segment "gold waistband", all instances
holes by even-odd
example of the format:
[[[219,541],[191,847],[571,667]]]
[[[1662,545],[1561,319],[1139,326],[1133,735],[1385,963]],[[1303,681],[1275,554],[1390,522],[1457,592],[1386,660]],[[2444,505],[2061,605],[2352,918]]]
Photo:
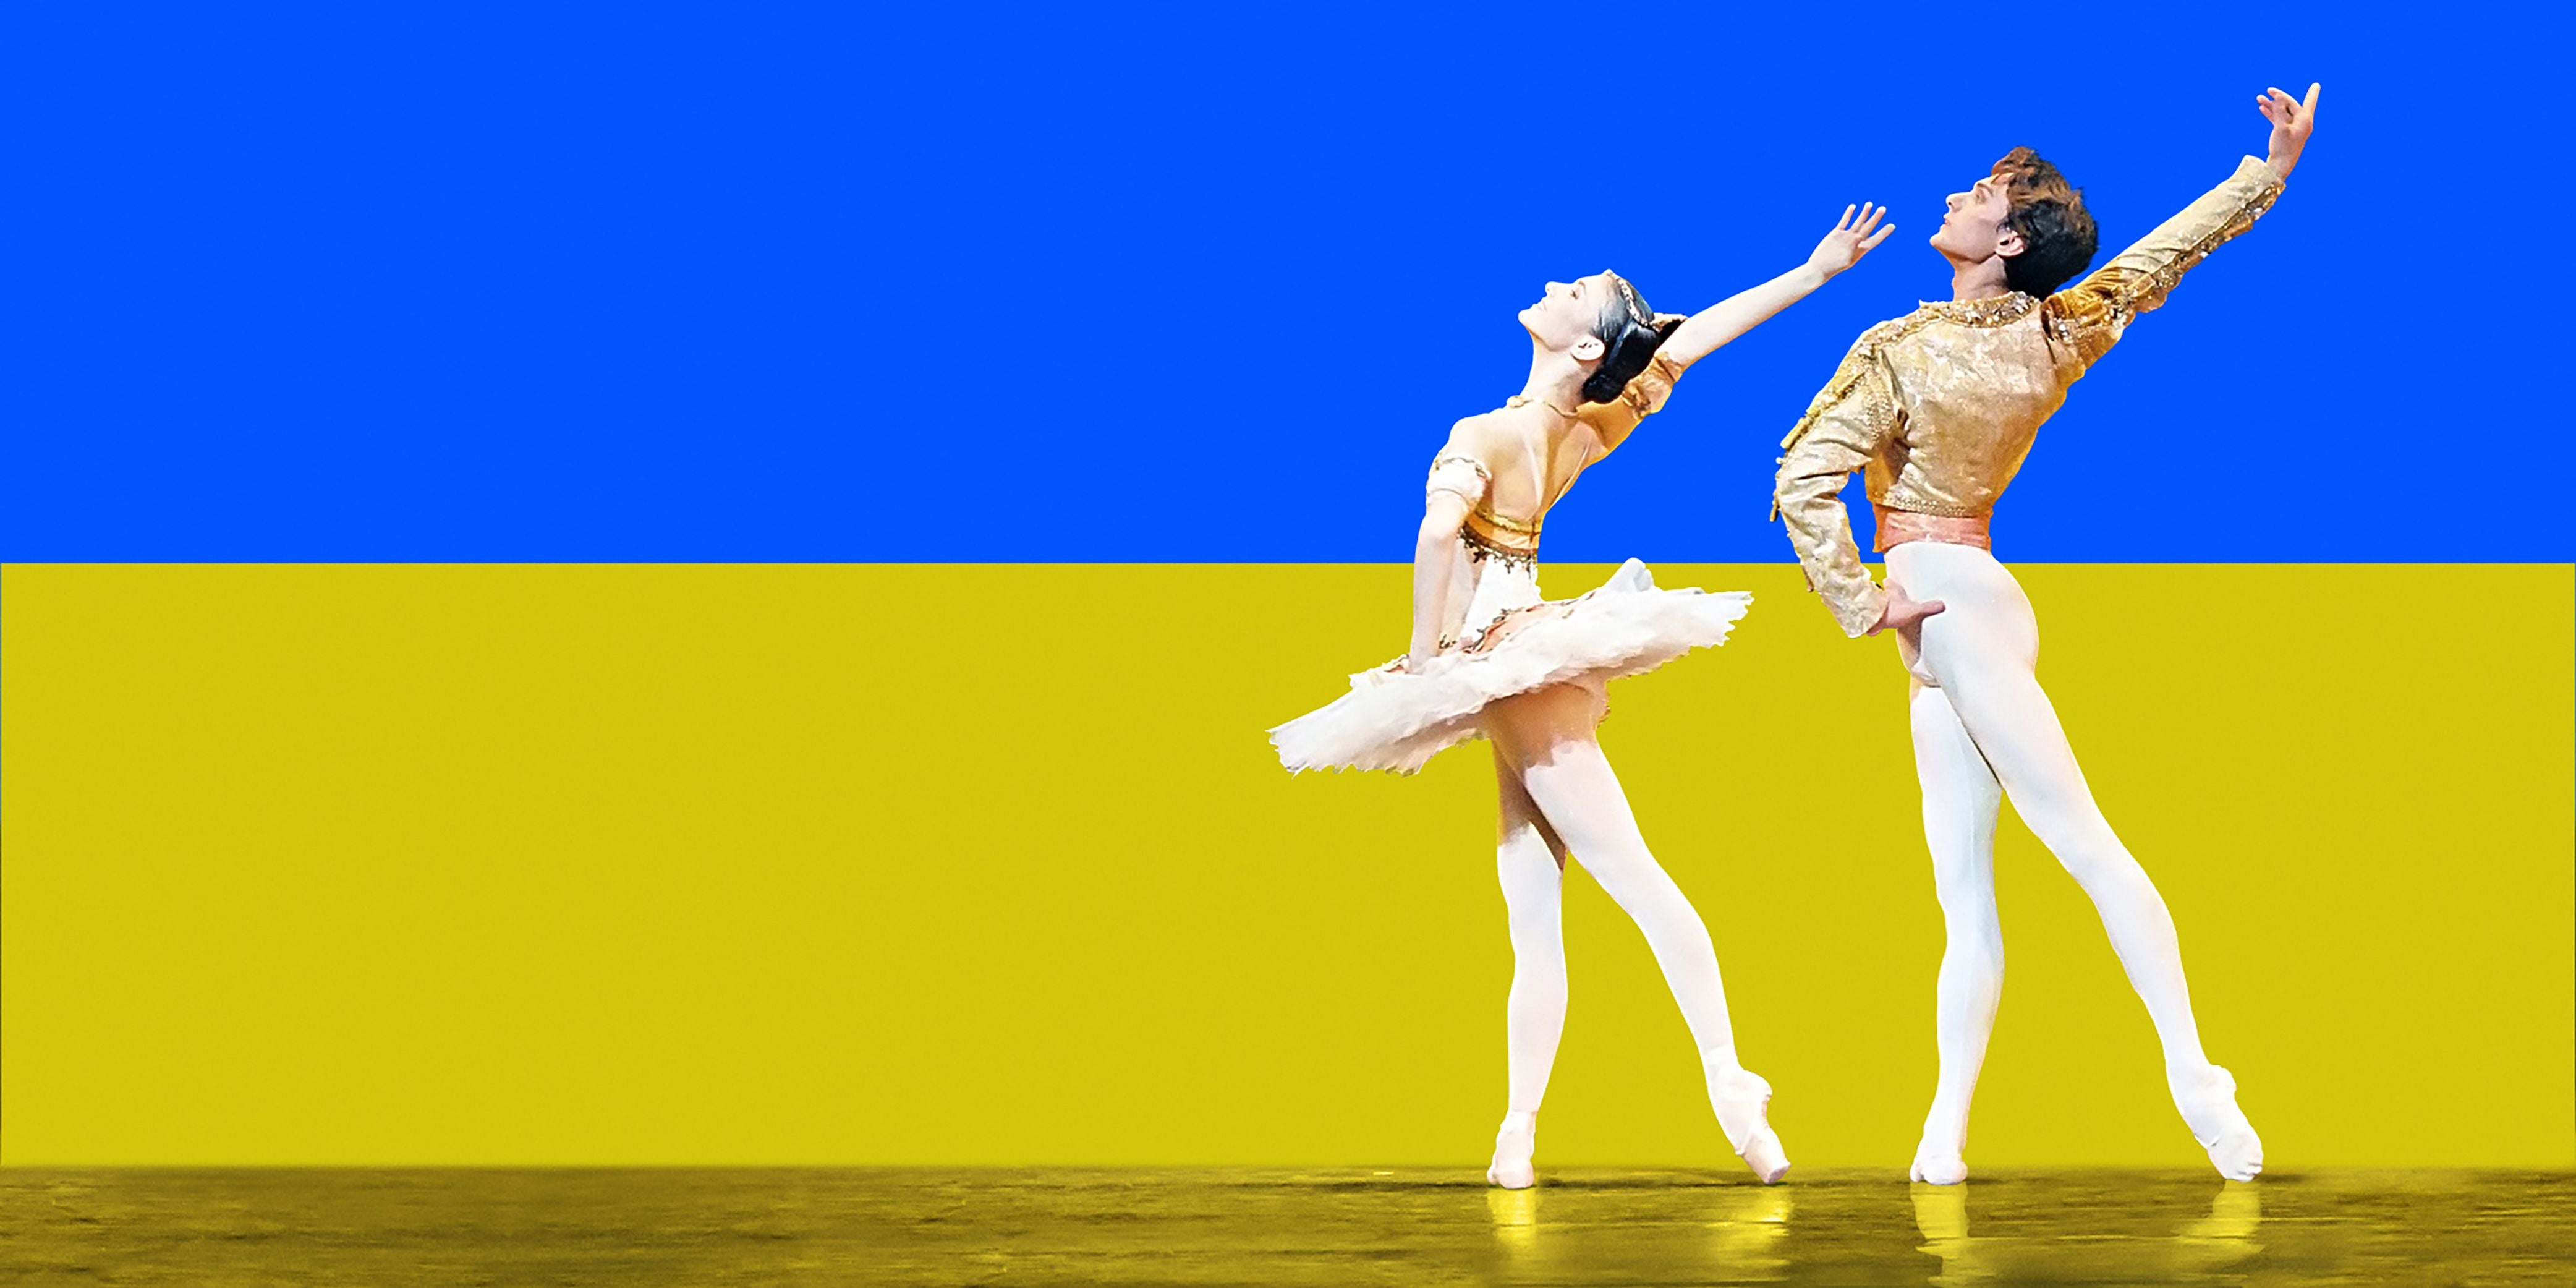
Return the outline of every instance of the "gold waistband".
[[[1499,513],[1487,503],[1479,502],[1470,510],[1469,520],[1492,533],[1525,535],[1534,542],[1542,530],[1538,522],[1525,522],[1509,518]]]
[[[1908,542],[1928,542],[1962,545],[1991,550],[1990,516],[1958,517],[1932,515],[1892,508],[1873,503],[1878,522],[1874,548],[1882,552]]]
[[[1535,564],[1536,544],[1519,545],[1495,540],[1491,535],[1479,531],[1473,522],[1461,527],[1459,536],[1471,560],[1481,562],[1490,558],[1501,562],[1508,566],[1529,567]]]
[[[1539,543],[1540,531],[1538,525],[1517,523],[1480,507],[1471,511],[1464,521],[1463,530],[1496,549],[1522,553],[1534,553]]]

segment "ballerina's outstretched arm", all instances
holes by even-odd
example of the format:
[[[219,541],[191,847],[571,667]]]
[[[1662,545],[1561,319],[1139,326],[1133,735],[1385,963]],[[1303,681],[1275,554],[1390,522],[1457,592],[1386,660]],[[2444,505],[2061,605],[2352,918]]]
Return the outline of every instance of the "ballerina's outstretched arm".
[[[1658,356],[1668,357],[1676,368],[1686,368],[1807,295],[1881,243],[1896,229],[1894,225],[1879,226],[1887,209],[1865,203],[1858,207],[1847,207],[1840,221],[1820,242],[1805,262],[1788,272],[1736,294],[1689,317],[1657,350]]]
[[[1854,263],[1894,231],[1894,225],[1878,226],[1886,209],[1866,204],[1849,208],[1802,265],[1679,321],[1656,351],[1654,359],[1610,403],[1586,403],[1577,415],[1597,433],[1602,453],[1617,448],[1647,415],[1661,408],[1684,369],[1787,307]],[[1670,315],[1658,315],[1658,328],[1672,320]]]

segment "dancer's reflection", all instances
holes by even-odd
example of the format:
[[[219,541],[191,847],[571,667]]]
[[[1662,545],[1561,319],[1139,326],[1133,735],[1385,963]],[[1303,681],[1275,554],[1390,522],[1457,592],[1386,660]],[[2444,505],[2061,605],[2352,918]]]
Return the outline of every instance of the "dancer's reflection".
[[[1788,1250],[1789,1219],[1794,1199],[1789,1191],[1774,1189],[1736,1194],[1721,1207],[1723,1215],[1711,1222],[1710,1252],[1728,1283],[1783,1278],[1789,1265]]]
[[[1917,1249],[1941,1258],[1941,1271],[1927,1282],[1943,1286],[1992,1283],[2002,1280],[2056,1283],[2114,1280],[2184,1284],[2237,1264],[2262,1249],[2252,1238],[2261,1220],[2259,1188],[2229,1185],[2220,1189],[2207,1217],[2185,1223],[2169,1238],[2123,1237],[2075,1227],[2075,1221],[2037,1227],[2043,1232],[2009,1237],[1972,1237],[1966,1207],[1969,1187],[1916,1184],[1911,1195],[1922,1246]]]
[[[1538,1220],[1539,1192],[1534,1188],[1512,1189],[1493,1188],[1487,1191],[1487,1202],[1497,1242],[1503,1251],[1507,1262],[1516,1270],[1529,1270],[1540,1248]]]
[[[1710,1201],[1676,1209],[1667,1195],[1649,1199],[1623,1190],[1560,1189],[1544,1200],[1538,1190],[1489,1189],[1486,1201],[1506,1280],[1513,1282],[1624,1281],[1638,1276],[1661,1281],[1677,1274],[1732,1283],[1773,1281],[1787,1277],[1789,1220],[1795,1199],[1782,1189],[1741,1190],[1729,1187],[1709,1191]],[[1551,1205],[1548,1219],[1542,1220],[1542,1202]]]

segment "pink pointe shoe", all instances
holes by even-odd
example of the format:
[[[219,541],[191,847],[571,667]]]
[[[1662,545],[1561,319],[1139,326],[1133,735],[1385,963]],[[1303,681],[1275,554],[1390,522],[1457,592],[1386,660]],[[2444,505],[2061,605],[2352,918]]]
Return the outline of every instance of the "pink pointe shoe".
[[[2230,1181],[2252,1181],[2262,1170],[2262,1149],[2259,1137],[2235,1101],[2236,1085],[2229,1071],[2213,1064],[2196,1077],[2169,1081],[2169,1089],[2196,1141],[2205,1149],[2213,1166]]]
[[[1493,1156],[1486,1177],[1490,1185],[1509,1190],[1525,1190],[1535,1185],[1535,1176],[1532,1158],[1534,1152],[1535,1114],[1509,1114],[1497,1134]]]
[[[1757,1075],[1739,1068],[1715,1081],[1710,1087],[1710,1097],[1721,1127],[1732,1149],[1765,1185],[1775,1183],[1785,1176],[1791,1166],[1777,1133],[1767,1124],[1767,1106],[1773,1093],[1769,1083]]]

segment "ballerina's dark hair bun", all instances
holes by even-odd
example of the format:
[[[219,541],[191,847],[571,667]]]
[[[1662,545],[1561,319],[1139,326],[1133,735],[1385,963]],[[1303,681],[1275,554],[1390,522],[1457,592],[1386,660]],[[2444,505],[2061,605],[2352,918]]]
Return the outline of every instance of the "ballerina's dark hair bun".
[[[1610,276],[1614,287],[1593,326],[1591,333],[1605,343],[1605,353],[1598,368],[1586,380],[1580,392],[1586,402],[1607,403],[1617,399],[1629,381],[1645,369],[1657,349],[1685,319],[1677,316],[1658,319],[1631,284],[1614,274]]]

